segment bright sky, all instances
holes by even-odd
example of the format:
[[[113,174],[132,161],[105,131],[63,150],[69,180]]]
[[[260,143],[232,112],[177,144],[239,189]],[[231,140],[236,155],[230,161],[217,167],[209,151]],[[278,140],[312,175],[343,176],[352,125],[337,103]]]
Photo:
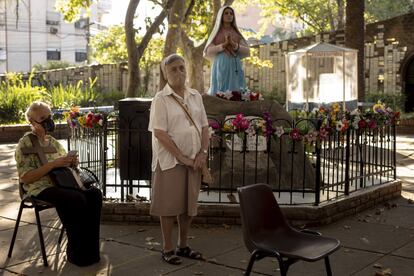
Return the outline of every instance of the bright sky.
[[[118,25],[124,23],[126,13],[129,2],[129,0],[112,0],[112,5],[110,13],[103,16],[102,24],[106,25]],[[154,18],[160,11],[160,7],[153,9],[153,5],[147,0],[141,0],[138,6],[136,15],[137,17],[136,22],[135,20],[136,27],[144,27],[145,23],[144,19],[148,16]]]

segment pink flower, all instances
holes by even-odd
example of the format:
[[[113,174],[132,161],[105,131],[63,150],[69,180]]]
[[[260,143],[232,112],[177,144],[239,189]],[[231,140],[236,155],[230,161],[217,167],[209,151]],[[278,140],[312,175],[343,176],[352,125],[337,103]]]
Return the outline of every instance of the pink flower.
[[[232,123],[236,131],[244,131],[248,129],[250,125],[250,122],[245,118],[244,118],[243,114],[239,113],[240,114],[237,114],[235,119],[233,119]]]
[[[209,126],[214,130],[220,129],[220,127],[219,123],[215,121],[209,120]]]
[[[311,143],[316,141],[318,137],[318,132],[316,131],[312,131],[308,133],[304,136],[306,142]]]
[[[323,128],[321,128],[319,132],[319,136],[321,140],[325,140],[328,139],[329,135],[329,132],[327,128],[325,127]]]

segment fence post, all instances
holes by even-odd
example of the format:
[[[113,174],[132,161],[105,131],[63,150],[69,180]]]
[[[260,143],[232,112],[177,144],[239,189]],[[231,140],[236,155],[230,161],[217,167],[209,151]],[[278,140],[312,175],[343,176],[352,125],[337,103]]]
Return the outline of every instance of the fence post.
[[[320,139],[317,139],[315,145],[316,158],[315,183],[315,201],[314,206],[318,206],[320,202],[321,176],[321,144]],[[322,120],[319,119],[317,123],[317,131],[319,132],[322,124]]]
[[[346,160],[345,161],[345,195],[349,195],[350,175],[349,177],[350,171],[350,129],[348,128],[346,132],[346,141],[345,156]]]
[[[393,166],[394,176],[394,180],[396,180],[397,173],[396,170],[396,124],[395,119],[393,123],[392,124],[393,145],[393,149],[392,153],[393,157]]]

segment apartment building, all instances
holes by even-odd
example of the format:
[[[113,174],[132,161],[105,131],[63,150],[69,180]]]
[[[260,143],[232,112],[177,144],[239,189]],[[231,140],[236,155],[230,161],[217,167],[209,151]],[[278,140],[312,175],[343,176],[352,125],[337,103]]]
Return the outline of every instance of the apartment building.
[[[34,64],[45,64],[49,61],[66,61],[72,64],[85,64],[88,57],[88,44],[91,27],[100,26],[99,22],[102,15],[109,11],[111,7],[111,0],[102,0],[91,6],[91,18],[83,18],[73,23],[68,23],[63,20],[63,16],[55,10],[55,4],[56,0],[0,0],[0,74],[7,72],[25,72],[30,71]]]

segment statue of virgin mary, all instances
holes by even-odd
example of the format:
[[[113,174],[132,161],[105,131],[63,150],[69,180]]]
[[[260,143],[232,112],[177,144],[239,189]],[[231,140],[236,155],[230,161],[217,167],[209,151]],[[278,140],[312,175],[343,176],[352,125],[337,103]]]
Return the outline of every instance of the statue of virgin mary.
[[[244,73],[241,63],[241,59],[250,55],[249,47],[245,39],[237,27],[234,9],[229,6],[223,6],[218,12],[216,21],[213,30],[208,39],[204,51],[204,57],[208,59],[212,62],[211,69],[211,76],[210,87],[208,92],[210,95],[214,95],[218,92],[235,91],[242,91],[246,89],[246,85]]]

